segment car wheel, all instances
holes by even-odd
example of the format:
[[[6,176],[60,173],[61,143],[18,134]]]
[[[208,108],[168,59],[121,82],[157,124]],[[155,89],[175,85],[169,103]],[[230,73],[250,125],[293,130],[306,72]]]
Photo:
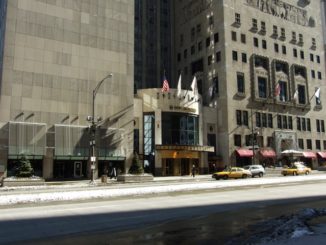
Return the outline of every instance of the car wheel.
[[[246,174],[243,174],[242,177],[244,179],[248,177]]]
[[[221,179],[217,176],[215,176],[215,179],[217,180]]]
[[[223,177],[224,180],[227,180],[228,178],[227,174],[226,176],[225,174]]]
[[[293,176],[296,176],[298,174],[295,172],[293,172]]]
[[[309,171],[307,171],[306,170],[305,175],[308,175],[309,173]]]
[[[263,177],[263,173],[261,171],[258,175],[260,178]]]
[[[283,176],[286,176],[288,174],[284,173]]]

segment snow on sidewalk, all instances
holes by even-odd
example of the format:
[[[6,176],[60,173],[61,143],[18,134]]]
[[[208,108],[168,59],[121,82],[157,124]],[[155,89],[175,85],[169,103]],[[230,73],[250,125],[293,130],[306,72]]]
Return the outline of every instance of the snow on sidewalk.
[[[0,205],[4,205],[28,203],[50,202],[55,201],[84,200],[99,198],[121,197],[128,196],[143,195],[165,193],[171,192],[190,191],[208,189],[212,189],[247,186],[266,185],[284,183],[298,182],[320,180],[326,180],[326,175],[318,175],[313,176],[302,176],[266,178],[243,179],[237,180],[218,181],[189,183],[174,185],[168,184],[164,184],[157,186],[136,186],[124,188],[113,188],[85,190],[57,190],[34,193],[2,195],[5,193],[1,193],[0,201]]]

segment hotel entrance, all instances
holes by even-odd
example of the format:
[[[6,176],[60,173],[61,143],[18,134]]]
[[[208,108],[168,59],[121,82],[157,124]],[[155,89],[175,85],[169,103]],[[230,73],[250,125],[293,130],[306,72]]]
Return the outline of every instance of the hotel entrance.
[[[198,167],[198,159],[192,159],[184,158],[178,159],[168,158],[164,158],[166,159],[162,159],[162,176],[180,176],[191,175],[192,165],[195,165],[197,169]]]

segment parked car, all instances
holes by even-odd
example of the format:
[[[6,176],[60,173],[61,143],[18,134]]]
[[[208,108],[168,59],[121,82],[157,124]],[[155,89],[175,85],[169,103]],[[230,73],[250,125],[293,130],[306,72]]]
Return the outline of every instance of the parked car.
[[[293,166],[283,168],[282,173],[282,175],[286,176],[287,175],[294,175],[305,174],[307,175],[311,173],[311,168],[307,167],[303,164],[299,162],[297,162],[292,165]]]
[[[261,165],[246,165],[248,166],[244,166],[243,168],[250,171],[252,175],[252,177],[259,176],[259,177],[263,177],[264,173],[265,175],[265,170],[263,166]]]
[[[232,168],[227,168],[222,171],[216,172],[212,175],[212,178],[214,178],[217,180],[221,179],[236,178],[244,178],[251,177],[252,175],[250,171],[242,168],[236,167],[230,167]]]

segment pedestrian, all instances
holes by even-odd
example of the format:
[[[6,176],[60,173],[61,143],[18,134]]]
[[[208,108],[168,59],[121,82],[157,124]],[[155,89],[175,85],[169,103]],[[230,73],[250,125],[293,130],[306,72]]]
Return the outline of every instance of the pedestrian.
[[[110,179],[115,178],[116,178],[117,174],[116,172],[116,168],[114,167],[113,167],[110,175]]]
[[[194,164],[192,167],[192,177],[194,178],[195,177],[196,169]]]

